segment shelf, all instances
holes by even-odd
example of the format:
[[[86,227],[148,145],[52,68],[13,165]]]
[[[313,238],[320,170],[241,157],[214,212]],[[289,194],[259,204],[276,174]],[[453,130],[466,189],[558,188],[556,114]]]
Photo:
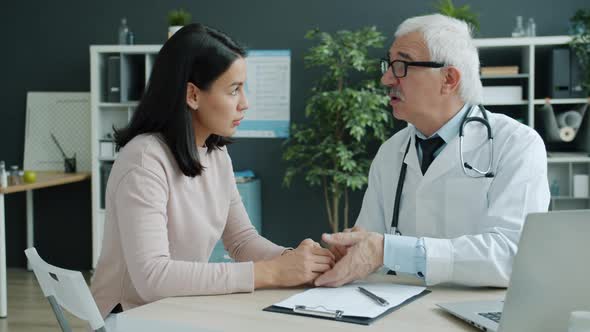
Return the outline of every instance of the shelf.
[[[567,44],[573,39],[569,36],[546,36],[542,37],[516,37],[494,38],[486,38],[474,39],[474,43],[476,47],[480,48],[503,47],[515,47],[534,46],[557,45],[562,45]]]
[[[514,79],[529,78],[529,74],[525,73],[520,73],[522,74],[510,74],[490,75],[483,75],[482,74],[481,79]]]
[[[586,153],[578,153],[558,152],[548,152],[548,163],[570,163],[583,162],[590,163],[590,155]]]
[[[568,98],[566,99],[551,99],[551,104],[581,104],[588,103],[590,102],[590,98]],[[545,104],[545,99],[535,99],[534,102],[535,105],[541,105]]]
[[[558,104],[582,104],[590,102],[589,98],[570,98],[566,99],[551,99],[551,104],[557,105]],[[483,103],[487,106],[490,105],[494,106],[495,105],[527,105],[529,100],[523,100],[519,102],[507,102]],[[535,99],[533,102],[534,105],[541,105],[545,104],[545,99]],[[506,78],[505,76],[501,78]]]
[[[115,158],[99,158],[97,159],[101,162],[113,162],[117,159]]]
[[[515,105],[527,105],[528,103],[528,101],[527,100],[523,100],[519,102],[498,102],[488,103],[484,101],[484,105],[487,106],[496,106]]]
[[[551,199],[554,200],[586,200],[590,199],[590,197],[582,197],[564,196],[552,196]]]
[[[139,103],[138,101],[129,101],[131,102],[114,103],[110,103],[102,102],[104,103],[99,103],[98,106],[102,108],[122,108],[137,107]]]
[[[133,54],[156,54],[161,50],[162,45],[90,45],[90,52],[105,53],[110,53]]]

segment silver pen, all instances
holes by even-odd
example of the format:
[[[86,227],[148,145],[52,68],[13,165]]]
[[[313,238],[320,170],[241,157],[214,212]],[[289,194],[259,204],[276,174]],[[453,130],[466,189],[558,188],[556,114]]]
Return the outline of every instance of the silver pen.
[[[390,303],[386,300],[380,297],[375,294],[364,288],[359,286],[358,289],[361,293],[367,296],[373,300],[378,304],[382,306],[388,306],[389,304]]]

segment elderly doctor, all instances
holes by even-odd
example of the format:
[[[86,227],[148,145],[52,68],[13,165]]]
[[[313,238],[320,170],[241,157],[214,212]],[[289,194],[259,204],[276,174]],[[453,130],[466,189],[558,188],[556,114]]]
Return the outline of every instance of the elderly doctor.
[[[347,232],[322,235],[339,260],[334,267],[315,280],[316,286],[337,286],[362,278],[384,266],[399,273],[412,274],[424,279],[427,285],[447,282],[475,286],[507,286],[525,217],[528,213],[547,211],[550,197],[548,185],[546,152],[543,141],[534,130],[504,115],[492,113],[479,106],[482,101],[482,86],[479,76],[479,58],[467,25],[461,21],[437,14],[406,19],[394,34],[396,38],[382,64],[382,83],[389,88],[394,117],[410,124],[381,145],[370,169],[368,186],[355,227]]]

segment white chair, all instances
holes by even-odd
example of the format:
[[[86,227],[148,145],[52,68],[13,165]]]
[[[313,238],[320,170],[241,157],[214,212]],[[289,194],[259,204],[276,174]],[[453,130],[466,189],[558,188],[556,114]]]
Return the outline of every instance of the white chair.
[[[62,311],[62,307],[80,319],[88,322],[92,331],[103,332],[142,331],[195,332],[195,328],[159,321],[145,321],[123,317],[119,315],[112,315],[107,318],[106,326],[87,285],[82,275],[79,271],[68,270],[50,265],[41,258],[34,247],[25,250],[25,253],[34,272],[45,297],[47,298],[63,332],[71,332],[72,330]]]

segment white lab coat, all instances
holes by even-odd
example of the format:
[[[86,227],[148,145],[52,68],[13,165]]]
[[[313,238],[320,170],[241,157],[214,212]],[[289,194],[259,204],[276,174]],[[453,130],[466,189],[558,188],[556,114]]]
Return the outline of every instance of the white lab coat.
[[[507,287],[524,220],[528,213],[548,211],[550,197],[547,176],[547,161],[544,143],[536,131],[504,115],[487,112],[494,136],[494,148],[492,169],[495,174],[494,178],[472,178],[465,175],[460,165],[458,135],[445,147],[432,163],[424,176],[421,172],[414,141],[416,129],[411,125],[397,133],[381,146],[371,166],[368,186],[356,224],[371,231],[385,233],[390,231],[396,190],[402,159],[408,140],[413,140],[404,162],[408,165],[400,204],[399,229],[404,236],[424,237],[426,256],[426,281],[428,285],[447,282],[476,286],[492,286]],[[487,169],[489,154],[486,129],[482,125],[472,122],[466,126],[463,150],[465,161],[482,170]],[[482,115],[478,110],[471,115]]]

